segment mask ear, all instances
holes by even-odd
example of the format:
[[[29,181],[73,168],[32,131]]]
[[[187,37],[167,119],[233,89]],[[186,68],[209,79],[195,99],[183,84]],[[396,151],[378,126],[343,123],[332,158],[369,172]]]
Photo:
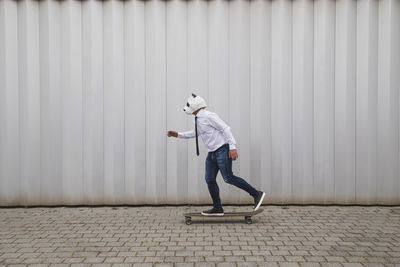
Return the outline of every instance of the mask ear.
[[[192,94],[192,95],[194,99],[197,95],[196,96],[193,92]]]

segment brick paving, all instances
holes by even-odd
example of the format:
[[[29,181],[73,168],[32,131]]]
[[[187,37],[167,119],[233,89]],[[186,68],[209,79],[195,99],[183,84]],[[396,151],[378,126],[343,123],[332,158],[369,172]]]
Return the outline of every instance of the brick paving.
[[[400,207],[369,207],[307,206],[264,206],[265,212],[253,218],[253,224],[249,225],[245,224],[242,219],[193,219],[193,225],[185,225],[182,213],[190,211],[202,211],[205,207],[196,206],[192,207],[183,206],[179,207],[112,207],[0,209],[0,266],[177,266],[324,266],[343,266],[347,267],[370,266],[400,266]],[[225,206],[225,211],[247,211],[250,207]]]

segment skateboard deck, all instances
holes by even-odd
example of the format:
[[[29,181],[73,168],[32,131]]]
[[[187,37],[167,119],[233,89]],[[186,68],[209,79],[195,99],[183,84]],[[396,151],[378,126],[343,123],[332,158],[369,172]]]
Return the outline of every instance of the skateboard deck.
[[[200,213],[182,213],[185,218],[185,223],[188,225],[192,224],[192,217],[212,218],[217,218],[236,217],[244,217],[246,223],[248,224],[252,224],[252,219],[251,217],[261,213],[264,210],[261,208],[256,211],[244,212],[229,212],[223,213],[225,214],[221,216],[211,215],[203,215]]]

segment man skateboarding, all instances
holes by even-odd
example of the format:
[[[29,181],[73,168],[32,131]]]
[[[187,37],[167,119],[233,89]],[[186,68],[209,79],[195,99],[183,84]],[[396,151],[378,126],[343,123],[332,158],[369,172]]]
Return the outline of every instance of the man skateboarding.
[[[209,192],[213,202],[213,208],[202,212],[202,215],[223,216],[224,214],[219,194],[219,188],[216,179],[218,171],[220,171],[225,182],[234,185],[250,194],[254,199],[254,210],[258,210],[265,196],[265,193],[254,188],[243,179],[234,175],[232,171],[232,160],[236,160],[238,157],[236,146],[236,142],[232,134],[229,126],[215,113],[205,110],[207,106],[205,100],[199,96],[192,94],[184,107],[185,112],[190,115],[195,115],[195,129],[190,131],[184,132],[168,131],[168,137],[174,137],[186,139],[191,138],[196,138],[196,149],[197,155],[199,155],[198,142],[198,135],[200,135],[209,152],[206,159],[205,179],[207,183]]]

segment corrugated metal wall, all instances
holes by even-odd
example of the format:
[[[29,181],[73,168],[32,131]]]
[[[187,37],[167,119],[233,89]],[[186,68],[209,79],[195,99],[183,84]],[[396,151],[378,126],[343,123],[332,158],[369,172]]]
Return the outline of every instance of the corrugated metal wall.
[[[202,146],[200,158],[195,156],[194,141],[167,139],[166,130],[185,130],[193,127],[191,119],[181,110],[190,92],[195,92],[208,100],[210,110],[217,112],[231,127],[238,142],[239,159],[234,165],[234,171],[257,187],[270,194],[265,203],[400,203],[399,107],[400,71],[400,0],[268,0],[116,1],[0,0],[0,205],[211,203],[203,176],[206,151]],[[250,197],[219,179],[223,203],[250,203]]]

